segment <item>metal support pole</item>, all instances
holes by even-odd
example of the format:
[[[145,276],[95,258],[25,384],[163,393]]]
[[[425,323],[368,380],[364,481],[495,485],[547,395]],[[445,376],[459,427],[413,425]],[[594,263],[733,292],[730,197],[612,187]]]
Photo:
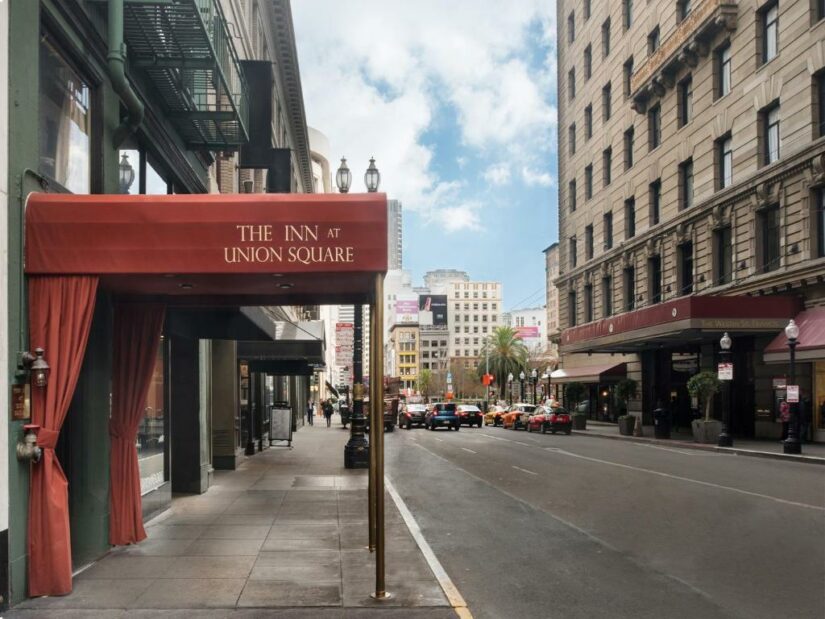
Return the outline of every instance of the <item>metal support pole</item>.
[[[799,414],[798,403],[790,403],[791,417],[788,430],[788,436],[783,445],[783,453],[788,454],[801,454],[801,447],[799,427]],[[789,339],[788,343],[790,350],[790,381],[789,385],[796,385],[795,362],[795,350],[797,343],[797,339]]]
[[[376,504],[376,566],[375,591],[371,596],[378,600],[389,598],[385,585],[385,523],[384,500],[384,427],[383,417],[374,424],[376,429],[374,446],[377,466],[375,490],[377,499]],[[375,321],[378,326],[375,331],[375,348],[383,351],[383,291],[384,275],[379,273],[375,280]],[[381,403],[381,409],[374,410],[383,410],[383,399],[384,395],[383,380],[383,355],[376,355],[374,366],[376,373],[375,379],[377,400]]]
[[[732,380],[728,380],[724,388],[723,397],[723,426],[717,441],[717,445],[721,447],[733,447],[733,441],[729,432],[730,428],[730,419]],[[731,358],[731,352],[728,350],[720,350],[720,356],[723,363],[729,362]]]
[[[376,444],[376,433],[378,425],[384,423],[379,413],[381,404],[378,398],[377,386],[381,379],[376,370],[376,360],[378,356],[376,349],[376,327],[377,323],[376,314],[377,302],[370,305],[370,405],[368,413],[370,417],[369,442],[371,447]],[[368,521],[369,531],[368,550],[374,553],[376,544],[376,520],[377,498],[376,490],[377,458],[377,451],[374,447],[369,450],[369,483],[368,487],[369,515]]]
[[[363,381],[363,307],[359,304],[354,307],[353,349],[353,403],[351,417],[351,436],[345,448],[345,468],[369,468],[369,452],[370,448],[364,435],[366,420],[363,411],[363,402],[365,395]]]

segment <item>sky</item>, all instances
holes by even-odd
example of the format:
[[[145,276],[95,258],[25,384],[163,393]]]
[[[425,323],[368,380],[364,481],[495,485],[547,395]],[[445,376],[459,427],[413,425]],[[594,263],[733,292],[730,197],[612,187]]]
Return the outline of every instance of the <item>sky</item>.
[[[363,191],[363,172],[373,156],[381,173],[381,191],[403,203],[403,267],[412,272],[414,285],[422,285],[424,272],[440,268],[465,269],[472,279],[502,281],[505,310],[544,305],[545,297],[544,248],[558,240],[556,130],[556,63],[555,2],[546,0],[381,0],[292,0],[292,5],[307,123],[330,138],[330,164],[335,170],[344,155],[353,174],[353,191]]]

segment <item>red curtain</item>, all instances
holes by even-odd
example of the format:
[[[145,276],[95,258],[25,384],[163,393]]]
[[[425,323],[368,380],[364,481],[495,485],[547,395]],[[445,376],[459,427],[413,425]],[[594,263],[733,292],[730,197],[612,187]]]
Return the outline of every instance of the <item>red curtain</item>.
[[[63,595],[72,591],[72,564],[68,504],[68,483],[54,452],[62,425],[75,390],[85,351],[93,315],[98,280],[97,276],[35,276],[28,279],[30,347],[42,347],[51,369],[47,387],[32,389],[32,423],[41,425],[37,441],[43,450],[42,460],[31,467],[29,506],[28,547],[29,552],[28,583],[30,596]]]
[[[141,495],[136,440],[139,423],[143,417],[146,398],[152,376],[164,318],[164,307],[160,305],[120,304],[115,306],[114,323],[112,409],[109,427],[111,442],[110,469],[110,544],[117,545],[136,543],[146,538],[142,518]]]

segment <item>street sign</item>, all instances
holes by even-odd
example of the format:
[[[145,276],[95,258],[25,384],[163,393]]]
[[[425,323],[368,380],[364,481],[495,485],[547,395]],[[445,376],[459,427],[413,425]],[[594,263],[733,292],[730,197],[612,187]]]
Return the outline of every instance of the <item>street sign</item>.
[[[786,390],[786,396],[787,402],[792,403],[799,403],[799,385],[787,385]]]
[[[733,362],[720,362],[718,365],[718,380],[733,380]]]

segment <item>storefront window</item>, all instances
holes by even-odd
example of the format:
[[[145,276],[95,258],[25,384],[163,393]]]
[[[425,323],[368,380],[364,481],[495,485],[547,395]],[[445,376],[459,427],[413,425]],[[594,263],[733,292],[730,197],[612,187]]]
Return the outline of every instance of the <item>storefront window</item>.
[[[814,403],[813,402],[814,409],[813,413],[816,427],[821,430],[825,430],[825,362],[817,362],[815,365],[815,380]]]
[[[74,193],[90,193],[91,129],[90,89],[46,38],[42,36],[40,46],[39,150],[40,158],[40,172]]]
[[[152,377],[147,395],[145,407],[145,415],[139,425],[136,445],[138,454],[141,488],[141,493],[144,494],[162,485],[167,480],[164,454],[166,446],[165,419],[164,348],[165,339],[162,337],[157,353]]]

